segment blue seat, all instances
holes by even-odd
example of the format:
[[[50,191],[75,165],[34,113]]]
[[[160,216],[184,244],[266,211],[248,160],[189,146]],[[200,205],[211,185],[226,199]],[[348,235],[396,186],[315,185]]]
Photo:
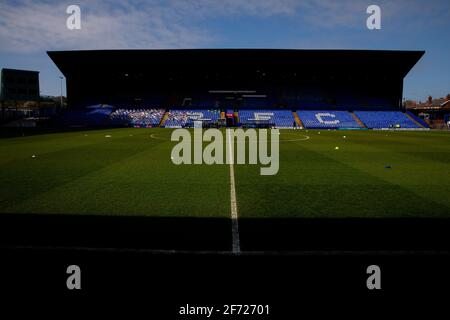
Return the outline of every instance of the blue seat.
[[[178,128],[188,126],[192,126],[194,121],[197,120],[211,121],[214,122],[218,120],[220,116],[219,110],[213,110],[199,109],[195,110],[175,109],[170,109],[169,114],[164,126],[170,128]]]
[[[247,110],[239,110],[239,118],[241,124],[249,124],[254,123],[258,120],[265,121],[275,124],[276,127],[281,128],[292,128],[295,120],[293,115],[290,110]]]
[[[340,111],[318,110],[302,110],[296,112],[306,128],[328,129],[347,128],[362,128],[348,111]]]
[[[134,109],[120,108],[115,110],[109,116],[110,124],[115,125],[122,125],[140,127],[153,127],[158,126],[165,112],[164,109],[152,109],[140,108]]]
[[[413,121],[404,113],[400,111],[356,111],[354,112],[363,123],[369,128],[373,128],[377,129],[388,128],[399,126],[401,128],[421,128],[418,124]]]

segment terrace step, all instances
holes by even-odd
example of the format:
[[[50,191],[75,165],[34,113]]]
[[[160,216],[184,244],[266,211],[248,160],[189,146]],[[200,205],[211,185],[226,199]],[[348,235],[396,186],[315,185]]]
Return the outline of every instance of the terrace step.
[[[367,127],[359,118],[354,112],[350,112],[350,113],[357,123],[363,128],[367,128]]]
[[[162,127],[166,121],[169,115],[169,111],[166,111],[161,119],[160,123],[159,123],[158,127]]]
[[[303,122],[302,121],[299,117],[297,113],[298,112],[292,112],[295,120],[297,124],[300,128],[304,128]]]
[[[425,126],[423,125],[413,117],[407,112],[404,114],[410,119],[417,125],[421,128],[425,128]]]
[[[240,118],[239,113],[238,111],[234,111],[233,113],[234,117],[236,123],[240,123]]]

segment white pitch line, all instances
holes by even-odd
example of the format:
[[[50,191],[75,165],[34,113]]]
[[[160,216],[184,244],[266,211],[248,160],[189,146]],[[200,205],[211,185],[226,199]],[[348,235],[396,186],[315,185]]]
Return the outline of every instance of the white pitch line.
[[[126,253],[142,253],[149,254],[180,255],[230,255],[234,253],[227,251],[190,250],[168,250],[164,249],[132,248],[97,247],[62,246],[44,246],[22,245],[8,245],[3,248],[22,250],[69,250],[80,251],[103,252]],[[285,251],[281,250],[277,251],[272,250],[268,251],[261,250],[259,251],[245,251],[243,254],[247,256],[271,256],[312,255],[316,256],[327,255],[353,255],[368,255],[372,256],[377,255],[419,255],[417,254],[435,256],[444,255],[448,256],[450,252],[442,250],[421,250],[417,251],[411,250],[366,250],[368,251],[361,250],[357,251],[347,250],[295,250]]]
[[[151,134],[150,137],[154,139],[163,140],[170,140],[170,138],[165,138],[157,137],[156,134]]]
[[[231,131],[228,129],[226,129],[228,136],[229,155],[230,173],[230,200],[231,208],[232,230],[232,251],[234,254],[238,254],[241,252],[240,247],[239,231],[238,222],[238,216],[236,195],[235,184],[234,165],[233,144],[232,146]]]

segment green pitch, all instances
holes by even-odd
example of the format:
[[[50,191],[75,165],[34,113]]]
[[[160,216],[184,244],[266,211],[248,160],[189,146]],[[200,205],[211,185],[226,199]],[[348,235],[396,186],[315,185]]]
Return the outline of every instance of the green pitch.
[[[0,213],[17,213],[92,214],[204,217],[230,217],[230,170],[228,165],[174,165],[170,159],[172,147],[177,143],[170,141],[171,129],[134,129],[130,128],[50,134],[0,139]],[[236,196],[239,217],[397,217],[412,216],[425,217],[450,216],[450,134],[446,132],[428,132],[281,130],[280,141],[280,169],[276,176],[260,176],[260,165],[235,165]]]

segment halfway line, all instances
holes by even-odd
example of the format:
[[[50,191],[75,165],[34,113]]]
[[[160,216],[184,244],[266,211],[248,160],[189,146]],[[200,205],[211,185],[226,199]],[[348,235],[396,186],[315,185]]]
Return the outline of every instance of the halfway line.
[[[229,129],[226,129],[228,136],[229,157],[230,171],[230,200],[231,208],[232,230],[232,252],[235,254],[239,254],[241,250],[240,249],[240,244],[238,222],[238,218],[237,205],[235,185],[234,164],[234,159],[231,132]]]

